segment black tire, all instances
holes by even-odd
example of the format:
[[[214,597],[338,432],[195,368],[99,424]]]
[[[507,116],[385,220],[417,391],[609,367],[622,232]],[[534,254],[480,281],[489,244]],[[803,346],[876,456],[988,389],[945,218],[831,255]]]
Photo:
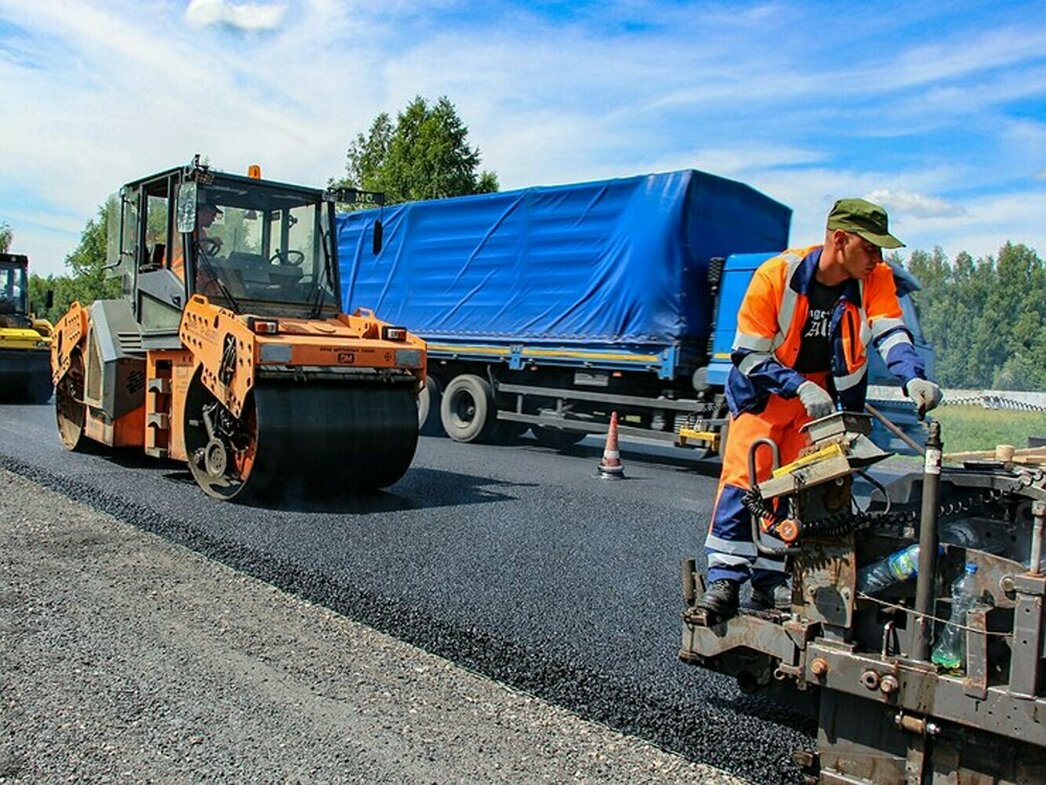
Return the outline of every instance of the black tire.
[[[540,445],[554,449],[564,450],[576,445],[582,441],[588,433],[584,432],[535,425],[530,429]]]
[[[449,382],[443,393],[440,408],[441,422],[448,436],[455,441],[467,443],[489,439],[496,426],[496,409],[490,384],[479,376],[468,374],[464,374],[456,377]]]
[[[434,436],[443,434],[441,419],[442,385],[436,377],[427,376],[425,386],[418,395],[418,410],[419,430],[421,434]]]

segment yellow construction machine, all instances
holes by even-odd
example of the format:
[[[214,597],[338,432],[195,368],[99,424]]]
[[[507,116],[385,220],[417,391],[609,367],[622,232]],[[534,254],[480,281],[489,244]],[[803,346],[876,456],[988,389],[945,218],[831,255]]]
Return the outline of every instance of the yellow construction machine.
[[[53,328],[48,321],[36,318],[30,311],[28,284],[28,259],[25,255],[2,253],[0,257],[0,399],[11,402],[43,404],[50,400],[53,390],[49,368],[50,339]]]
[[[370,310],[342,313],[336,243],[332,237],[335,204],[359,196],[261,180],[257,166],[246,177],[220,172],[200,163],[198,155],[193,163],[132,182],[121,188],[108,230],[109,270],[122,279],[124,298],[72,306],[56,325],[51,357],[58,430],[65,447],[74,451],[98,443],[114,447],[139,447],[149,455],[186,462],[197,484],[210,496],[228,500],[315,499],[332,493],[373,490],[397,482],[410,466],[417,443],[417,395],[425,380],[425,344],[403,328],[382,322]],[[375,229],[374,246],[380,247],[380,229]]]

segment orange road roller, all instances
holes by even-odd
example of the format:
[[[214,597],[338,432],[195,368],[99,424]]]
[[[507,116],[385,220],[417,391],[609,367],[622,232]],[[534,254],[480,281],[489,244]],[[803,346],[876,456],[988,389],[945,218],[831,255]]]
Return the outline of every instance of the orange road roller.
[[[316,189],[262,180],[256,166],[248,177],[218,172],[197,159],[193,163],[129,183],[109,203],[107,270],[122,280],[123,298],[73,305],[56,325],[50,353],[58,430],[65,448],[76,451],[100,445],[143,449],[148,455],[186,462],[197,484],[213,498],[236,501],[307,499],[385,488],[400,479],[411,464],[417,444],[417,397],[425,379],[426,345],[404,328],[385,323],[367,310],[343,314],[334,226],[334,205],[357,197],[380,202],[380,195]],[[380,224],[372,238],[375,251],[381,244]]]

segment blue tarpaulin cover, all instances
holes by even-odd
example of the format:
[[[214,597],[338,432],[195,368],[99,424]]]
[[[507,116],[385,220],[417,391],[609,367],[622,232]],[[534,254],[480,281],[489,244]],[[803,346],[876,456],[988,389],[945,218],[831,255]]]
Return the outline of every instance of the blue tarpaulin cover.
[[[383,209],[384,247],[379,255],[372,254],[372,229],[378,210],[343,213],[336,218],[344,307],[351,314],[358,306],[372,308],[381,319],[404,326],[428,340],[459,340],[539,343],[668,345],[708,339],[713,303],[707,281],[709,259],[740,252],[776,251],[787,247],[791,210],[744,184],[692,170],[404,204]]]

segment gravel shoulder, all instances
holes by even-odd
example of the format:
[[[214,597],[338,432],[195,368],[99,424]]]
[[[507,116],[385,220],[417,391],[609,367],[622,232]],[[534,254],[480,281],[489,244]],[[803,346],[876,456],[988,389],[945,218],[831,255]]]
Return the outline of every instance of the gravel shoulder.
[[[63,497],[10,472],[0,474],[0,783],[129,781],[142,782],[262,781],[267,782],[647,782],[736,783],[744,781],[676,756],[475,674]]]

